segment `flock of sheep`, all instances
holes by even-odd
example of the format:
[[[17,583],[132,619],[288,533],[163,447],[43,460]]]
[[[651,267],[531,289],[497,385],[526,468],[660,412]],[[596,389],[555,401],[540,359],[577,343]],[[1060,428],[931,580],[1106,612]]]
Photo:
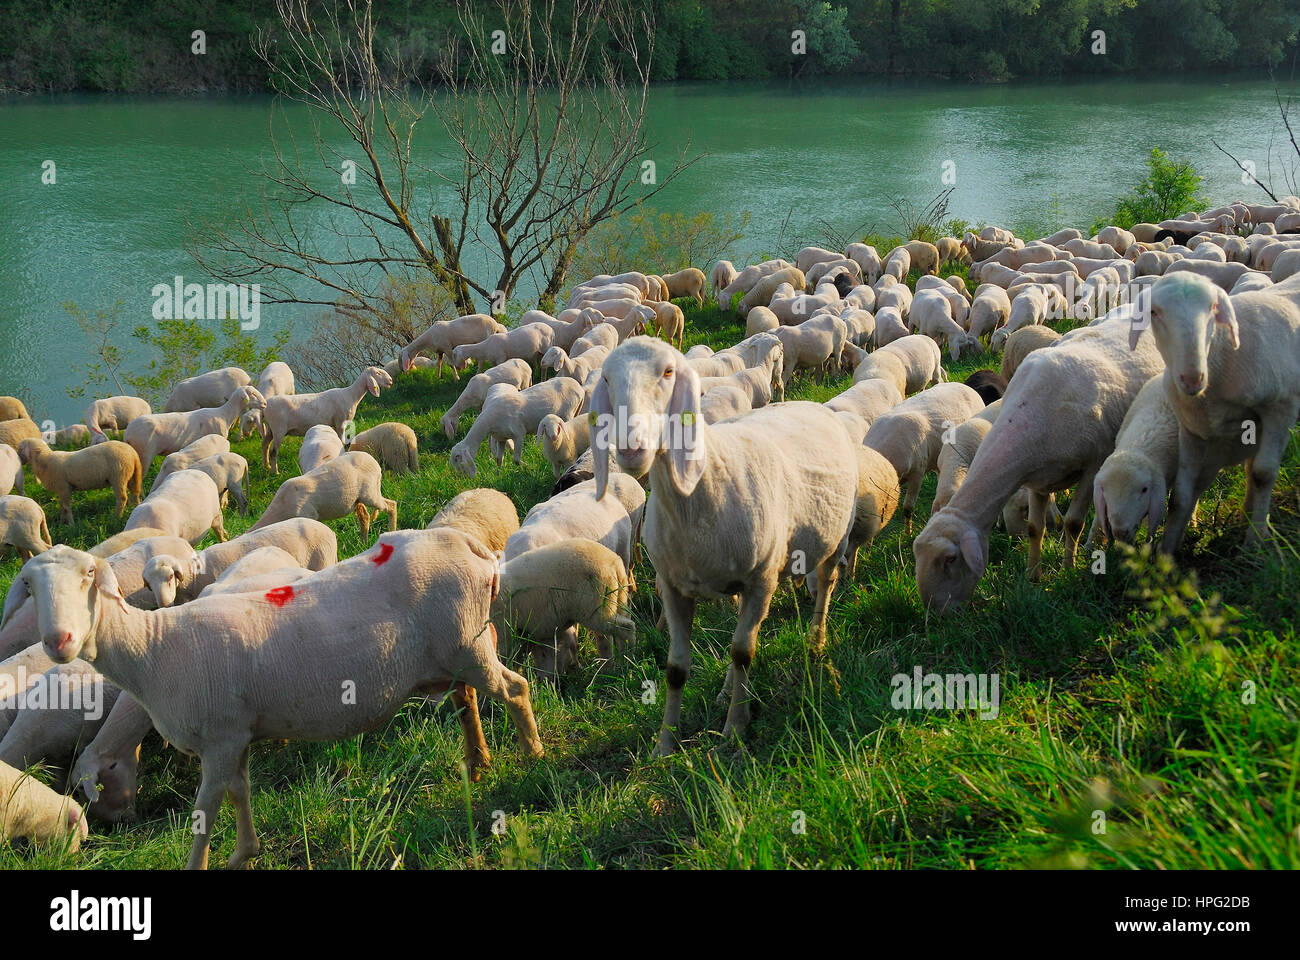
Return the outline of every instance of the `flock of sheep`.
[[[749,673],[762,623],[783,580],[801,582],[814,598],[810,641],[821,649],[834,588],[897,511],[908,530],[923,478],[939,473],[932,515],[913,543],[920,597],[936,611],[966,603],[987,566],[989,531],[999,519],[1028,542],[1029,574],[1037,578],[1045,529],[1063,521],[1067,563],[1073,560],[1090,507],[1097,506],[1089,539],[1132,540],[1145,518],[1150,535],[1164,522],[1163,549],[1176,549],[1200,497],[1222,467],[1245,462],[1251,538],[1265,535],[1270,496],[1300,403],[1300,240],[1300,198],[1269,207],[1243,204],[1087,238],[1073,229],[1027,243],[1000,228],[893,248],[884,258],[864,243],[744,267],[596,277],[574,288],[558,317],[533,309],[511,330],[484,314],[436,322],[385,367],[367,367],[350,386],[300,395],[287,365],[273,362],[257,378],[230,367],[178,383],[161,414],[134,396],[95,400],[79,426],[46,438],[17,399],[0,397],[0,537],[25,559],[0,616],[0,684],[100,685],[108,702],[96,720],[77,709],[21,709],[0,699],[0,834],[79,844],[89,831],[81,806],[19,772],[34,763],[72,761],[68,781],[101,820],[119,820],[135,801],[140,745],[150,729],[202,763],[189,867],[207,866],[210,826],[227,795],[238,811],[235,867],[259,852],[250,804],[248,749],[258,739],[346,739],[387,721],[410,696],[449,694],[459,711],[471,779],[490,761],[476,702],[480,693],[504,702],[526,755],[543,752],[526,681],[498,657],[498,641],[528,637],[540,675],[560,674],[577,662],[579,626],[594,634],[601,670],[615,667],[636,632],[627,611],[638,544],[649,557],[670,638],[659,755],[676,751],[694,608],[701,599],[736,603],[724,735],[741,735],[749,721]],[[552,495],[520,518],[510,498],[487,487],[453,497],[423,530],[397,530],[397,503],[382,494],[383,471],[418,472],[417,437],[408,425],[388,422],[351,437],[357,406],[417,365],[461,371],[478,366],[439,425],[454,440],[464,413],[478,412],[449,462],[471,478],[484,440],[499,465],[535,436],[556,477]],[[72,520],[74,492],[111,487],[120,515],[136,500],[123,530],[87,552],[51,543],[41,506],[20,494],[34,476]],[[262,437],[262,469],[275,474],[284,437],[302,436],[298,466],[248,533],[228,541],[221,518],[228,498],[247,512],[249,463],[230,449],[230,430]],[[674,298],[704,302],[707,285],[724,311],[741,310],[748,335],[727,349],[681,349],[686,321]],[[853,375],[852,385],[824,404],[783,400],[798,371]],[[353,514],[366,540],[371,522],[386,514],[389,528],[363,553],[340,562],[331,521]],[[1002,351],[1001,368],[947,383],[941,351]],[[1062,317],[1091,321],[1060,336],[1043,323]],[[940,269],[966,263],[976,290]],[[1074,490],[1062,519],[1052,496]],[[164,457],[147,496],[142,479]],[[196,551],[210,529],[219,542]]]

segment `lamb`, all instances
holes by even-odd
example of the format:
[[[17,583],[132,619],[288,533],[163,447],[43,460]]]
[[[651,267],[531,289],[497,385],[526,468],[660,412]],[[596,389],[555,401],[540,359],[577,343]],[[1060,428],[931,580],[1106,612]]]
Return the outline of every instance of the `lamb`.
[[[881,350],[877,350],[858,364],[853,373],[853,383],[857,383],[877,379],[884,380],[897,389],[901,396],[905,396],[908,383],[908,366],[899,355]]]
[[[646,494],[635,478],[624,474],[616,474],[609,479],[608,488],[613,495],[607,499],[596,497],[597,485],[594,479],[577,484],[530,509],[517,531],[510,536],[502,554],[502,561],[508,561],[542,546],[571,538],[583,538],[600,543],[617,554],[629,575],[632,569],[633,551],[638,538]]]
[[[225,403],[232,392],[251,383],[251,376],[239,367],[225,367],[182,380],[172,391],[164,407],[164,412],[188,412],[207,407],[218,407]]]
[[[88,828],[82,808],[70,799],[57,793],[29,775],[4,763],[0,763],[0,842],[18,838],[27,838],[75,853],[88,835]]]
[[[94,401],[88,406],[84,416],[84,421],[92,433],[92,443],[99,443],[107,439],[104,429],[124,430],[135,418],[152,413],[150,405],[141,398],[129,396],[118,396]]]
[[[255,387],[243,386],[232,392],[224,405],[192,411],[142,415],[132,420],[123,433],[123,440],[134,448],[145,471],[149,469],[155,456],[169,454],[180,450],[199,438],[209,434],[228,435],[231,426],[242,413],[252,408],[265,410],[267,402]],[[276,402],[295,398],[276,397]]]
[[[25,419],[14,419],[0,422],[0,444],[8,445],[16,449],[22,441],[30,439],[42,439],[42,432],[40,428],[35,422]]]
[[[213,433],[200,437],[180,450],[165,456],[149,492],[152,494],[166,477],[179,470],[188,468],[198,461],[207,457],[230,451],[230,441],[225,435]]]
[[[584,416],[576,416],[567,421],[553,414],[548,414],[541,419],[538,426],[537,435],[541,442],[544,457],[552,466],[555,478],[558,479],[564,472],[589,446],[588,418]]]
[[[44,512],[37,502],[25,496],[15,495],[0,496],[0,546],[14,546],[20,558],[24,562],[34,555],[39,554],[53,545],[48,529]]]
[[[966,480],[947,505],[932,517],[913,543],[918,586],[924,603],[940,611],[965,604],[987,565],[987,537],[1005,502],[1023,485],[1031,489],[1029,572],[1037,578],[1048,493],[1078,485],[1065,520],[1067,565],[1073,563],[1076,547],[1091,500],[1093,477],[1112,448],[1121,422],[1139,388],[1164,366],[1150,337],[1131,352],[1123,341],[1127,323],[1112,322],[1076,330],[1051,348],[1030,353],[1010,381],[996,422],[976,454]]]
[[[872,284],[879,278],[883,266],[882,261],[874,246],[862,243],[852,243],[845,247],[844,256],[856,262],[862,270],[863,278],[867,283]]]
[[[132,511],[124,529],[143,527],[163,531],[168,534],[183,538],[196,545],[210,528],[222,542],[228,539],[224,529],[219,490],[211,477],[201,471],[186,469],[172,474],[154,491]]]
[[[397,474],[419,473],[417,439],[414,431],[407,424],[396,422],[386,422],[357,434],[349,446],[349,450],[369,453],[385,467]]]
[[[657,753],[674,752],[684,684],[689,670],[691,625],[696,598],[740,598],[738,622],[732,645],[731,702],[723,736],[740,735],[749,723],[749,672],[760,627],[779,582],[793,573],[817,572],[818,584],[811,635],[817,653],[824,645],[827,609],[854,516],[858,474],[854,447],[835,414],[816,403],[798,402],[770,406],[740,419],[710,427],[701,424],[698,377],[676,350],[650,338],[633,338],[611,353],[590,404],[598,424],[593,441],[596,500],[602,499],[611,483],[610,451],[620,470],[639,477],[648,471],[654,494],[646,504],[643,539],[653,565],[671,637],[667,671],[667,700]],[[680,424],[681,430],[669,437],[665,428]],[[619,411],[619,430],[612,430],[614,411]]]
[[[773,362],[776,358],[770,356],[766,362],[754,367],[748,367],[736,373],[721,377],[700,377],[701,392],[707,393],[718,387],[739,389],[746,397],[750,409],[758,409],[772,402],[774,391],[774,381],[779,384],[783,373],[781,365]]]
[[[72,492],[111,488],[115,494],[117,515],[123,514],[129,493],[140,503],[143,469],[134,449],[119,441],[110,441],[72,452],[52,451],[40,437],[22,440],[18,448],[18,457],[47,490],[58,497],[63,521],[70,524],[73,519],[71,500]]]
[[[580,357],[570,357],[562,348],[552,347],[543,358],[541,364],[543,369],[553,368],[558,376],[567,377],[583,383],[593,370],[598,370],[612,347],[601,345],[585,350]]]
[[[937,341],[946,342],[953,362],[958,360],[963,347],[978,348],[979,342],[968,334],[953,318],[951,305],[948,299],[937,290],[925,289],[917,293],[911,310],[909,324],[916,331]]]
[[[1032,351],[1050,346],[1063,337],[1047,326],[1035,325],[1017,330],[1007,338],[1003,353],[999,373],[1008,384],[1021,363]]]
[[[941,382],[946,379],[941,364],[941,355],[938,345],[928,337],[921,335],[910,335],[892,342],[878,349],[877,354],[884,352],[896,355],[904,364],[907,380],[905,389],[901,392],[907,395],[923,389],[933,383]]]
[[[311,426],[322,424],[330,426],[342,437],[346,422],[354,419],[358,407],[367,392],[378,398],[381,390],[392,386],[392,378],[380,368],[372,366],[365,368],[351,386],[337,388],[314,394],[296,394],[292,396],[278,396],[266,401],[264,418],[267,428],[263,438],[262,451],[264,467],[278,475],[278,450],[286,436],[303,436]]]
[[[241,592],[252,592],[239,589],[237,584],[251,578],[284,570],[298,570],[307,568],[299,568],[295,557],[279,547],[268,545],[250,551],[229,566],[211,583],[205,586],[198,594],[198,598],[224,593]]]
[[[1156,375],[1139,391],[1124,419],[1116,438],[1115,449],[1103,463],[1094,480],[1093,493],[1096,510],[1094,533],[1099,530],[1117,541],[1130,542],[1146,517],[1148,524],[1148,536],[1154,539],[1156,529],[1164,518],[1167,492],[1173,485],[1178,468],[1179,434],[1178,420],[1165,392],[1163,377]]]
[[[56,445],[74,448],[84,447],[91,442],[92,436],[88,427],[81,423],[76,423],[55,430],[54,439]]]
[[[688,267],[673,273],[662,276],[667,287],[668,299],[687,297],[695,299],[701,308],[704,303],[704,295],[705,277],[702,271],[694,267]]]
[[[586,322],[589,328],[604,327],[612,328],[618,336],[618,343],[630,336],[644,333],[647,323],[655,318],[655,309],[637,304],[620,313],[608,312],[599,309],[599,305],[593,308]],[[598,315],[601,319],[595,319]]]
[[[889,305],[880,307],[874,316],[873,346],[878,350],[885,345],[908,336],[910,332],[897,306]]]
[[[65,767],[79,749],[91,741],[101,728],[119,693],[117,686],[105,681],[93,667],[82,660],[51,666],[28,691],[9,728],[0,739],[0,762],[21,770],[40,762]],[[35,698],[38,691],[43,691],[42,701]]]
[[[540,674],[554,677],[572,666],[577,645],[575,627],[581,625],[596,635],[602,672],[612,667],[635,637],[635,625],[628,613],[630,586],[625,564],[609,548],[588,539],[574,538],[536,547],[500,565],[500,591],[492,605],[492,616],[498,637],[507,638],[513,633],[530,639]]]
[[[782,389],[787,387],[796,369],[806,368],[819,370],[820,378],[833,371],[838,372],[842,359],[842,348],[847,339],[847,325],[837,317],[823,314],[796,326],[784,326],[772,332],[780,338],[786,362],[782,377]]]
[[[306,432],[299,450],[298,459],[301,474],[307,473],[324,463],[334,459],[345,450],[342,439],[332,426],[325,424],[318,424],[309,428]]]
[[[524,438],[531,433],[535,433],[542,418],[548,414],[554,414],[567,420],[578,412],[586,398],[583,386],[571,378],[556,378],[512,394],[493,394],[488,397],[480,414],[464,438],[453,447],[450,453],[450,464],[472,479],[476,473],[475,456],[484,439],[491,437],[500,442],[512,441],[514,461],[518,465],[522,457]]]
[[[733,263],[728,260],[719,260],[714,265],[710,273],[710,288],[716,300],[721,304],[720,294],[723,289],[735,280],[737,273]]]
[[[671,343],[675,343],[679,350],[684,342],[685,318],[681,308],[670,302],[662,302],[655,307],[655,323],[657,335]]]
[[[489,367],[517,358],[534,364],[551,347],[554,336],[554,329],[546,323],[532,323],[490,336],[477,343],[459,345],[452,349],[451,362],[455,371],[462,371],[473,361],[477,361],[481,367]]]
[[[195,587],[195,580],[202,573],[203,563],[199,553],[187,542],[180,541],[184,546],[180,549],[165,546],[160,543],[153,545],[153,554],[145,563],[141,572],[141,578],[153,597],[152,607],[158,609],[170,606],[178,601],[185,602],[199,595],[200,589]],[[152,608],[147,602],[132,604],[145,609]],[[160,540],[174,538],[156,538]]]
[[[247,515],[249,490],[247,459],[238,454],[230,452],[206,457],[188,467],[206,474],[214,481],[219,492],[221,504],[224,510],[228,494],[233,497],[240,515]]]
[[[498,582],[496,560],[478,543],[453,530],[386,533],[372,550],[279,591],[208,598],[161,611],[138,611],[124,605],[108,563],[67,547],[55,548],[26,566],[5,604],[29,594],[35,598],[42,631],[58,663],[81,656],[147,708],[160,734],[177,748],[200,757],[202,766],[189,868],[206,868],[211,829],[227,791],[238,809],[238,844],[228,866],[240,867],[259,851],[249,803],[248,750],[251,741],[287,737],[332,740],[350,737],[383,723],[415,692],[439,694],[456,686],[453,701],[466,708],[467,764],[474,777],[487,759],[475,706],[469,710],[469,687],[504,701],[517,727],[522,749],[535,757],[542,752],[528,698],[528,682],[501,666],[494,649],[495,630],[485,628]],[[375,596],[394,598],[384,618],[374,618],[370,601]],[[312,670],[302,672],[293,665],[307,650],[312,652]],[[58,601],[75,593],[87,594],[86,605]],[[357,698],[340,697],[351,686]]]
[[[939,263],[940,267],[946,266],[953,263],[970,263],[969,256],[961,241],[955,237],[941,237],[935,245],[939,255]]]
[[[493,367],[471,378],[454,403],[441,417],[440,424],[448,440],[454,439],[460,415],[466,411],[480,409],[490,386],[499,383],[508,383],[523,391],[532,385],[532,371],[527,361],[516,358]],[[566,348],[552,346],[552,350],[562,350]],[[544,358],[543,366],[547,365]]]
[[[352,514],[356,516],[363,541],[368,541],[370,524],[382,513],[388,513],[390,531],[397,530],[397,502],[383,496],[381,488],[382,470],[376,459],[367,452],[353,451],[342,454],[307,473],[287,480],[278,488],[270,504],[250,530],[258,530],[283,520],[299,517],[328,521]],[[367,506],[375,512],[372,516],[367,510]]]
[[[437,375],[441,377],[443,363],[450,361],[451,354],[456,346],[479,342],[491,335],[505,332],[506,328],[492,317],[485,314],[469,314],[445,321],[435,321],[426,331],[406,345],[398,355],[403,373],[410,369],[415,356],[424,351],[432,351],[437,362]],[[452,368],[453,378],[456,378],[456,370]]]
[[[830,410],[851,412],[863,420],[868,426],[889,410],[895,407],[903,401],[903,394],[896,385],[888,380],[874,378],[856,381],[848,388],[824,404]]]
[[[904,401],[883,414],[873,422],[864,440],[864,445],[877,451],[887,458],[897,472],[900,482],[907,484],[907,494],[902,506],[906,532],[911,533],[911,519],[924,475],[938,469],[938,460],[946,430],[965,421],[985,408],[983,401],[975,391],[963,384],[945,382]]]
[[[18,494],[25,494],[25,481],[21,460],[18,453],[14,448],[7,445],[0,444],[0,496],[6,495],[17,486]]]
[[[148,713],[130,694],[119,692],[107,717],[97,733],[78,758],[69,777],[69,784],[81,787],[87,803],[86,812],[95,819],[108,823],[116,823],[130,815],[138,792],[138,767],[142,740],[154,728]]]
[[[496,556],[504,550],[509,538],[520,526],[516,507],[508,496],[492,488],[477,488],[464,491],[449,500],[427,525],[427,529],[451,527],[479,540]]]
[[[1243,507],[1248,520],[1246,542],[1255,544],[1266,536],[1271,493],[1300,408],[1300,279],[1295,276],[1266,290],[1230,296],[1204,278],[1167,274],[1151,288],[1150,324],[1155,343],[1165,361],[1164,389],[1179,423],[1179,465],[1160,550],[1170,554],[1179,547],[1196,502],[1225,464],[1247,461],[1247,490]],[[1246,421],[1257,426],[1252,446],[1243,443]],[[1143,343],[1140,326],[1135,323],[1132,336],[1135,347]]]

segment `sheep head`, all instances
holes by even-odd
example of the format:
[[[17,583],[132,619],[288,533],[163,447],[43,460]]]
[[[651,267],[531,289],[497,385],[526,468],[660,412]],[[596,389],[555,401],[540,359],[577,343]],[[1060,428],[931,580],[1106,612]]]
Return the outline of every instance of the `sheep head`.
[[[168,554],[159,554],[150,558],[143,568],[142,575],[144,582],[148,585],[154,596],[156,604],[159,609],[174,605],[179,588],[189,582],[200,572],[202,564],[201,558],[197,554],[187,561]]]
[[[55,663],[66,663],[78,657],[92,662],[96,657],[95,632],[102,612],[101,603],[116,602],[127,607],[111,565],[106,560],[63,545],[58,545],[27,561],[10,587],[0,621],[0,627],[11,617],[28,597],[34,598],[37,614],[38,632],[47,654]]]
[[[1094,480],[1094,501],[1102,528],[1116,541],[1131,543],[1141,524],[1143,517],[1147,518],[1150,537],[1165,517],[1166,486],[1164,476],[1149,457],[1136,451],[1123,450],[1114,452],[1102,466]]]
[[[987,565],[987,539],[967,520],[946,506],[933,516],[913,542],[913,550],[916,561],[916,578],[921,597],[926,606],[938,612],[965,605]]]
[[[138,789],[138,769],[140,748],[137,744],[133,755],[122,757],[93,755],[88,749],[78,759],[70,780],[82,789],[87,802],[87,813],[102,822],[113,823],[131,817]]]
[[[1234,309],[1228,294],[1205,277],[1189,273],[1177,273],[1164,276],[1151,287],[1147,313],[1152,334],[1169,374],[1183,393],[1190,396],[1201,396],[1209,386],[1209,353],[1215,332],[1225,333],[1233,350],[1239,347],[1239,331]],[[1135,349],[1142,330],[1147,324],[1139,314],[1135,316],[1130,335],[1130,347]]]
[[[698,375],[677,350],[656,338],[636,336],[617,346],[605,360],[599,380],[592,394],[589,409],[597,500],[603,497],[607,485],[611,450],[621,471],[636,477],[644,476],[660,453],[667,453],[670,479],[680,494],[689,497],[703,473],[705,458],[703,423],[700,413],[700,387]]]

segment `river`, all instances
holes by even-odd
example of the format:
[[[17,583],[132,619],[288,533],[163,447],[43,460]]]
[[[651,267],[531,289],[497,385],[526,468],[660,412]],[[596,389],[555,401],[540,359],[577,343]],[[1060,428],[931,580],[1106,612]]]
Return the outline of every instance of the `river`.
[[[653,88],[648,119],[656,164],[664,170],[682,148],[704,156],[654,199],[656,209],[752,216],[736,257],[775,250],[783,222],[798,236],[812,235],[819,220],[845,232],[861,225],[890,232],[897,219],[888,202],[898,196],[922,203],[942,190],[945,169],[955,185],[948,213],[977,223],[1086,227],[1143,175],[1145,157],[1154,145],[1195,164],[1214,203],[1265,196],[1211,146],[1211,138],[1263,168],[1269,146],[1281,133],[1270,83],[1250,80],[1201,78],[1183,81],[981,85],[935,84],[674,85]],[[190,222],[222,217],[258,200],[262,184],[255,171],[268,150],[269,97],[183,99],[58,96],[0,100],[0,393],[22,395],[38,419],[78,420],[83,403],[67,396],[89,356],[79,330],[61,304],[70,300],[89,311],[123,301],[122,329],[150,322],[155,284],[206,280],[184,249]],[[289,321],[299,333],[309,325],[312,311],[298,307],[263,305],[260,336]],[[305,111],[290,108],[290,123],[305,130]],[[44,162],[54,161],[55,183],[43,183]],[[319,220],[316,240],[329,244],[328,225]],[[431,130],[421,150],[442,151]]]

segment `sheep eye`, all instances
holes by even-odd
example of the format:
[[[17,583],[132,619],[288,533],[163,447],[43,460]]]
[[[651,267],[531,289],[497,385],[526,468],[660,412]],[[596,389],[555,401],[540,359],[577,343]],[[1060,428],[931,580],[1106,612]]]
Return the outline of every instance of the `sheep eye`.
[[[1147,494],[1149,489],[1148,486],[1144,486],[1141,491],[1142,494]]]
[[[666,380],[667,379],[671,378],[674,374],[673,368],[669,368],[664,371],[663,376]]]

